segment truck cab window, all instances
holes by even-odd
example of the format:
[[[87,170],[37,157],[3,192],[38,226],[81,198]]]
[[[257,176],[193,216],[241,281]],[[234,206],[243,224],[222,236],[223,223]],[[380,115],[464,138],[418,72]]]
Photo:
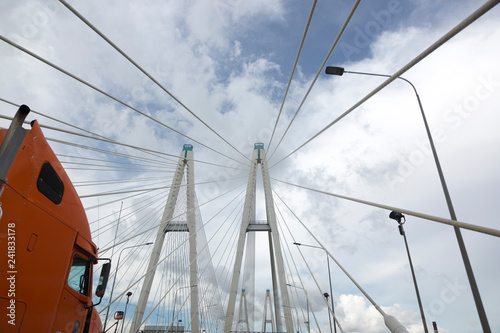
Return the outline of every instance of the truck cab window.
[[[68,285],[73,289],[78,292],[82,294],[87,295],[88,284],[89,262],[85,259],[78,255],[74,255],[68,279]]]

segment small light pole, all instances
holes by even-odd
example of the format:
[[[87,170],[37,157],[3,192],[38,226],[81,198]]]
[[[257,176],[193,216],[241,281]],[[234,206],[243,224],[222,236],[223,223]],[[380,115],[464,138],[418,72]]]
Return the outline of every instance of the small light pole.
[[[110,295],[108,306],[106,313],[105,322],[104,321],[103,331],[105,331],[107,321],[109,313],[110,304],[112,300],[112,297],[115,285],[117,275],[120,262],[121,255],[124,250],[137,247],[149,245],[153,244],[153,242],[147,242],[149,243],[142,244],[126,247],[121,250],[119,254],[115,271],[115,273],[111,290]]]
[[[330,296],[326,291],[323,295],[325,297],[327,304]],[[332,325],[330,312],[329,314],[328,312],[329,316],[328,315],[329,319],[330,331],[332,331]]]
[[[126,314],[130,296],[132,295],[132,292],[128,291],[130,292],[127,292],[126,297],[127,295],[127,299],[124,313],[123,318],[121,333],[123,333],[123,329],[125,321]]]
[[[187,288],[191,288],[196,286],[198,285],[189,285],[191,286],[187,286],[181,287],[176,289],[174,296],[174,301],[172,315],[172,325],[174,324],[175,314],[175,309],[177,293],[179,290]],[[179,320],[179,322],[182,322],[182,320]],[[177,333],[177,329],[176,327],[176,331]]]
[[[332,288],[331,275],[329,260],[329,257],[327,252],[324,248],[317,246],[309,245],[296,242],[292,244],[299,246],[303,246],[321,249],[325,251],[326,256],[327,260],[328,273],[329,279],[330,292],[331,300],[332,311],[335,315],[333,296]],[[336,326],[336,320],[334,316],[333,321],[333,332],[337,333]],[[329,310],[328,312],[330,324],[330,330],[332,333],[332,329],[331,316]],[[328,303],[327,293],[325,293],[326,295],[324,295]]]
[[[398,226],[400,234],[403,236],[407,252],[410,267],[416,293],[423,325],[425,333],[428,333],[427,323],[426,322],[422,304],[420,296],[417,282],[412,262],[408,245],[406,235],[404,230],[403,225],[406,221],[405,217],[401,212],[392,211],[389,215],[390,218],[395,220],[398,222],[399,226]]]
[[[487,333],[491,332],[489,324],[476,281],[460,228],[456,226],[453,226],[461,254],[462,258],[473,296],[480,321],[483,331]],[[457,222],[457,219],[441,166],[434,143],[427,121],[419,95],[414,85],[408,80],[399,76],[397,78],[406,82],[411,86],[415,93],[419,106],[425,127],[431,149],[438,173],[445,198],[451,219]],[[392,75],[352,71],[345,71],[344,67],[329,66],[325,70],[325,74],[341,76],[345,73],[383,77],[391,78]]]

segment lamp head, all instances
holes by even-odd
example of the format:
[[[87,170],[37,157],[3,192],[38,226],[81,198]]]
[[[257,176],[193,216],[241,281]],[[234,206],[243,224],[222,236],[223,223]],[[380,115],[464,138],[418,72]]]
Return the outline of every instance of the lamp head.
[[[132,295],[132,292],[128,291],[130,292],[127,292],[126,296],[129,297]]]
[[[396,220],[398,223],[402,224],[406,221],[405,216],[401,213],[396,211],[392,211],[389,215],[389,218]],[[402,218],[405,221],[401,222]]]
[[[329,66],[325,68],[325,73],[331,75],[335,75],[342,76],[344,72],[344,68],[343,67]]]

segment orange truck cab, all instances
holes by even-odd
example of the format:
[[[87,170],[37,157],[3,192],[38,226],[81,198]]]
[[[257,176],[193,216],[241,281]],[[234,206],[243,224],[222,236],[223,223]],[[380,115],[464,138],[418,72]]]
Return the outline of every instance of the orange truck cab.
[[[97,262],[97,249],[92,240],[89,226],[84,209],[78,195],[64,169],[47,142],[37,122],[31,122],[31,130],[26,130],[21,126],[30,109],[24,105],[19,108],[8,130],[0,130],[0,253],[4,254],[0,259],[0,332],[46,332],[75,333],[102,332],[102,323],[92,302],[92,285],[93,267]],[[102,298],[109,273],[110,264],[106,263],[103,267],[96,294]]]

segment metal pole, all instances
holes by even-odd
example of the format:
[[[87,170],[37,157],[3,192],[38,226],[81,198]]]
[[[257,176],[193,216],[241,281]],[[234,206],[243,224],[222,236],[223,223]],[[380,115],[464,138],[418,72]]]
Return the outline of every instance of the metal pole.
[[[331,315],[329,311],[328,310],[329,324],[330,328],[330,332],[332,333],[332,326]],[[327,294],[329,293],[324,293],[324,297],[325,297],[328,304],[328,300],[329,296],[331,299],[330,295]]]
[[[422,304],[420,296],[416,278],[412,262],[405,232],[402,224],[400,222],[399,227],[400,233],[403,237],[404,239],[408,257],[409,263],[411,270],[413,280],[416,293],[420,311],[423,325],[425,333],[428,333],[427,323],[426,322]]]
[[[18,109],[14,117],[13,118],[8,130],[1,145],[0,146],[0,158],[4,154],[8,147],[10,142],[14,136],[14,132],[15,133],[17,128],[21,127],[25,119],[29,113],[30,112],[30,108],[29,107],[25,105],[21,105]]]
[[[329,278],[330,296],[333,315],[333,328],[335,333],[337,332],[336,329],[336,324],[337,322],[335,318],[334,304],[333,297],[332,285],[331,278],[331,274],[329,260],[328,252],[323,248],[322,247],[305,244],[295,242],[294,245],[300,246],[304,246],[308,247],[321,249],[325,251],[326,256],[327,260],[328,274]],[[329,314],[330,326],[330,330],[332,333],[331,317],[330,312],[328,312]]]
[[[486,333],[491,333],[491,331],[478,288],[473,272],[471,264],[466,250],[464,241],[459,227],[454,226],[454,229],[461,254],[477,310],[483,331]],[[418,102],[427,134],[434,159],[447,204],[451,219],[457,221],[456,215],[454,209],[444,176],[433,140],[425,115],[420,98],[414,85],[408,80],[399,76],[397,78],[402,80],[410,84],[414,91]],[[345,72],[346,73],[365,75],[384,77],[393,77],[390,75],[373,73],[350,71],[344,71],[342,67],[342,70],[334,75],[341,75]]]
[[[131,246],[123,248],[120,252],[119,255],[116,266],[115,273],[111,290],[110,295],[108,306],[106,313],[105,322],[104,321],[103,331],[106,331],[106,325],[109,313],[110,305],[112,298],[116,280],[117,275],[121,256],[122,252],[127,249],[153,244],[152,242],[148,242],[148,243]]]
[[[329,260],[328,254],[325,252],[327,259],[328,273],[329,277],[330,293],[330,297],[332,309],[333,314],[334,312],[334,305],[332,288],[331,275]],[[333,324],[334,332],[336,333],[336,320],[334,315],[333,317]]]
[[[307,315],[307,329],[308,333],[310,333],[310,325],[309,308],[309,303],[307,295],[307,291],[305,291],[305,288],[304,290],[306,294],[306,299]]]
[[[486,333],[491,333],[490,327],[480,295],[479,291],[465,245],[460,228],[454,226],[454,229],[468,278],[482,327],[483,331]],[[427,133],[437,169],[449,211],[452,220],[457,221],[457,219],[451,199],[444,176],[428,125],[419,96],[416,89],[411,82],[402,78],[401,79],[409,83],[413,88],[415,92],[419,105]]]
[[[123,331],[126,315],[128,305],[129,301],[129,297],[133,294],[129,291],[127,294],[127,299],[124,313],[123,320],[122,324],[121,333],[123,333]]]
[[[172,325],[174,324],[175,316],[175,309],[177,293],[179,290],[192,287],[194,287],[197,285],[189,285],[191,286],[186,286],[178,288],[177,289],[174,294],[174,299],[172,315]]]
[[[117,236],[118,231],[120,222],[123,205],[123,201],[122,201],[116,227],[112,250],[111,257],[113,257],[114,252],[116,244]],[[109,300],[109,302],[104,323],[103,330],[105,330],[108,318],[109,312],[109,306],[111,302],[112,298],[112,295],[114,287],[114,283],[116,280],[116,275],[117,271],[115,271],[115,275],[113,284]],[[118,264],[117,267],[118,269]]]

